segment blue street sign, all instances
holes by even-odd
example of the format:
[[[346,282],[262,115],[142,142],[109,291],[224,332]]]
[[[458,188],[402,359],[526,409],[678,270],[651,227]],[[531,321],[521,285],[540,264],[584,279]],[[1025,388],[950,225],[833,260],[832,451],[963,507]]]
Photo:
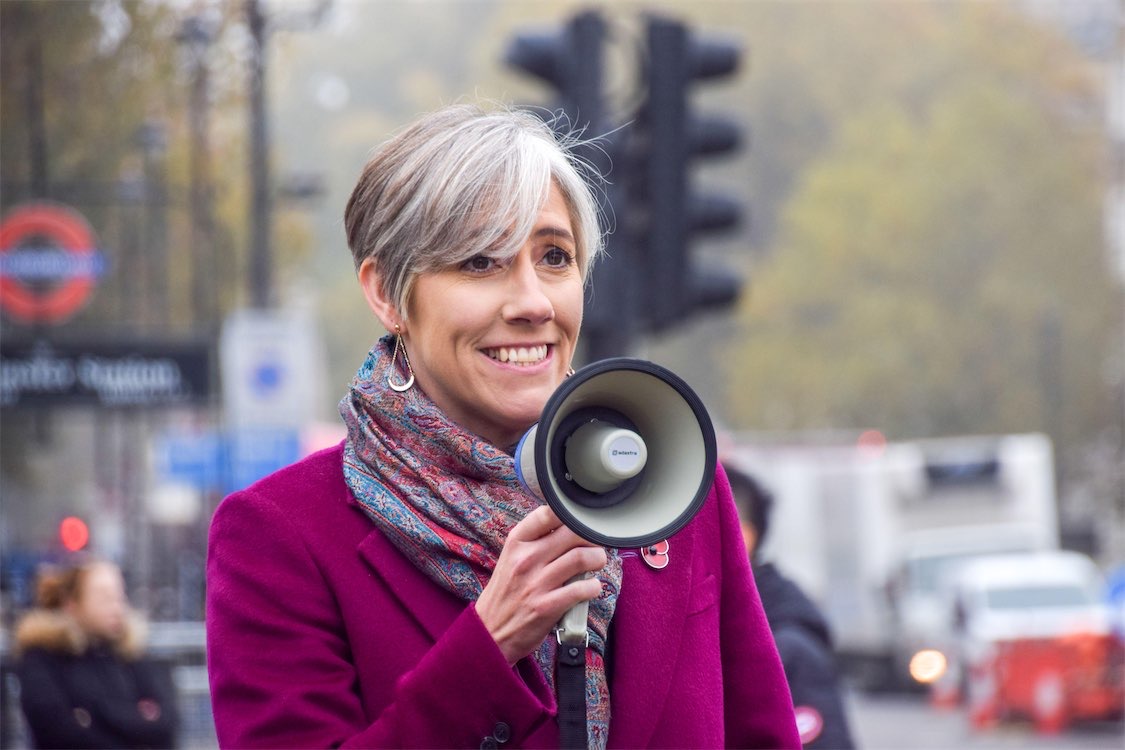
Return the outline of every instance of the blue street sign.
[[[218,491],[227,493],[242,489],[269,474],[301,458],[300,437],[297,430],[282,428],[243,428],[224,433],[215,430],[187,433],[168,433],[158,441],[158,473],[165,480],[189,485],[203,491]]]
[[[228,471],[223,491],[229,493],[246,487],[261,478],[297,460],[300,456],[300,440],[297,430],[281,428],[242,428],[227,434],[227,465]]]
[[[221,436],[213,431],[186,433],[170,433],[163,436],[158,442],[158,471],[163,478],[175,482],[187,484],[202,490],[211,490],[218,489],[223,485],[224,463],[224,448]]]

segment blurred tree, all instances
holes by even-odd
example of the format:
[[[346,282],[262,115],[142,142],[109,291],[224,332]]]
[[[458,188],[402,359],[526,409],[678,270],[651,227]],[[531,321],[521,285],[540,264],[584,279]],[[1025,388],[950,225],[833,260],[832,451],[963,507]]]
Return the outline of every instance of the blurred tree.
[[[893,436],[1047,428],[1062,444],[1097,434],[1114,415],[1100,376],[1112,309],[1099,232],[1101,102],[1086,59],[1051,29],[1027,20],[1011,3],[748,3],[655,1],[604,7],[611,24],[614,119],[626,120],[635,97],[641,12],[658,9],[703,30],[723,31],[744,42],[747,63],[730,87],[700,94],[698,107],[739,113],[751,133],[744,158],[709,167],[708,181],[740,190],[751,211],[748,225],[712,252],[745,267],[751,283],[740,317],[715,315],[686,330],[650,339],[639,354],[661,361],[686,377],[727,425],[736,428],[788,428],[882,424]],[[584,4],[496,2],[342,3],[324,34],[297,36],[280,45],[278,138],[292,163],[303,159],[328,172],[329,189],[317,220],[317,263],[306,270],[320,281],[335,381],[343,385],[379,330],[359,296],[340,228],[341,210],[369,149],[419,112],[462,97],[543,102],[542,89],[501,64],[504,44],[518,28],[562,23]],[[359,334],[342,319],[370,326],[370,335]]]
[[[739,424],[764,428],[877,426],[896,436],[1039,430],[1050,431],[1063,453],[1112,423],[1102,365],[1111,349],[1116,305],[1100,238],[1099,111],[1086,106],[1093,96],[1070,52],[1049,38],[1008,19],[999,34],[999,16],[976,12],[951,16],[947,35],[927,35],[943,43],[915,44],[912,55],[883,62],[888,68],[945,69],[938,85],[917,89],[914,96],[875,100],[844,118],[827,151],[805,171],[781,219],[779,240],[755,276],[755,295],[741,312],[746,342],[730,360],[730,398]]]
[[[154,59],[144,53],[145,43],[150,43],[162,9],[153,4],[73,3],[48,4],[17,0],[0,4],[0,58],[4,67],[0,95],[5,116],[0,138],[6,187],[20,180],[40,190],[52,190],[43,184],[79,175],[89,179],[114,179],[126,154],[135,152],[135,129],[147,117],[168,109],[161,87],[150,85],[154,78],[168,76],[167,58]]]
[[[39,3],[18,1],[0,4],[0,105],[4,113],[0,136],[0,172],[3,176],[2,210],[7,211],[14,203],[36,199],[56,200],[75,206],[91,223],[110,262],[110,274],[102,280],[93,303],[75,319],[78,325],[131,315],[152,289],[141,289],[141,280],[150,281],[153,260],[166,261],[166,252],[139,254],[146,222],[151,216],[144,207],[166,204],[167,131],[164,125],[170,106],[170,57],[151,54],[165,9],[153,5],[105,3]],[[129,277],[115,272],[129,265]]]
[[[247,38],[242,2],[101,0],[74,2],[4,0],[0,2],[0,213],[23,201],[47,199],[72,205],[87,218],[109,263],[88,306],[71,320],[48,330],[2,318],[0,336],[6,341],[25,335],[98,344],[108,339],[173,339],[214,334],[226,313],[246,300],[247,191],[246,140]],[[219,417],[218,409],[181,410],[54,408],[43,410],[5,409],[0,434],[0,545],[5,553],[53,549],[57,519],[74,512],[95,520],[90,546],[128,559],[141,604],[159,617],[192,616],[192,596],[201,606],[201,562],[208,519],[174,531],[150,523],[151,449],[166,424],[183,420],[203,426]],[[278,202],[276,253],[278,267],[289,267],[310,245],[304,218]],[[174,583],[180,586],[180,605],[158,608]],[[193,210],[190,198],[202,195],[207,211]],[[205,213],[206,231],[197,231]]]
[[[52,199],[73,205],[91,221],[110,266],[89,306],[75,318],[70,327],[117,325],[186,332],[198,324],[207,330],[245,296],[245,56],[244,22],[237,4],[178,6],[166,3],[116,2],[45,3],[26,0],[0,2],[0,107],[4,114],[0,135],[0,174],[4,175],[0,210],[30,199]],[[206,192],[213,204],[215,224],[208,247],[193,247],[188,198],[192,161],[205,158],[211,165]],[[205,98],[208,154],[193,153],[189,136],[190,83],[201,64],[210,70]],[[283,214],[278,250],[282,260],[299,256],[310,243],[299,222]],[[212,314],[200,321],[192,296],[192,276],[199,271],[207,276],[213,292]],[[210,38],[204,47],[190,50],[183,37],[187,15],[203,18]]]

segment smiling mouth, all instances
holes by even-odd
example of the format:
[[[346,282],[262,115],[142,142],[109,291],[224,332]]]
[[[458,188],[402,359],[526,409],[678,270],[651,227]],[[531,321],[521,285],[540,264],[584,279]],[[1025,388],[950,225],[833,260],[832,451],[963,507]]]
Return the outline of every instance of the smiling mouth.
[[[503,347],[484,349],[484,353],[490,358],[503,363],[518,365],[534,365],[546,359],[548,352],[548,344],[525,347]]]

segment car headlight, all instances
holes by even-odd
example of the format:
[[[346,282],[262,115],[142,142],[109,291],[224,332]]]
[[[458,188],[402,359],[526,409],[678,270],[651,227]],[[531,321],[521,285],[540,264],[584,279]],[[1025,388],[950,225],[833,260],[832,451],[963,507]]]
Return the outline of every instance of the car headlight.
[[[924,649],[915,653],[911,658],[909,664],[909,672],[911,677],[918,682],[924,684],[930,684],[941,678],[947,670],[948,665],[946,657],[941,651],[934,649]]]

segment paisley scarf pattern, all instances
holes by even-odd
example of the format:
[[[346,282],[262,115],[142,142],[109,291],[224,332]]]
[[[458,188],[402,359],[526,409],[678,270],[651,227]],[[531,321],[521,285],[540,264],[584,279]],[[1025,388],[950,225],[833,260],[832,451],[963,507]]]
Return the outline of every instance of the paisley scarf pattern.
[[[414,565],[437,584],[468,602],[476,600],[488,582],[510,529],[542,502],[520,486],[512,456],[449,420],[416,386],[401,394],[388,388],[386,378],[392,363],[393,337],[384,337],[373,347],[338,407],[347,427],[343,469],[347,485],[375,524]],[[621,559],[615,550],[609,550],[609,564],[598,574],[604,592],[589,606],[586,678],[589,748],[605,748],[610,718],[609,692],[605,666],[606,638],[622,579]],[[556,638],[551,634],[533,655],[550,687],[555,690]]]

